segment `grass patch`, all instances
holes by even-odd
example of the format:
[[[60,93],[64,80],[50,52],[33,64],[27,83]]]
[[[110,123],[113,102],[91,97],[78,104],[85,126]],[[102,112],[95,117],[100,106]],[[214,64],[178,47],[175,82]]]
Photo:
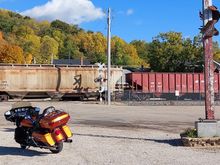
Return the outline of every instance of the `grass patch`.
[[[187,128],[187,129],[179,135],[182,137],[188,137],[193,138],[197,138],[197,131],[194,127],[193,129],[191,128]]]

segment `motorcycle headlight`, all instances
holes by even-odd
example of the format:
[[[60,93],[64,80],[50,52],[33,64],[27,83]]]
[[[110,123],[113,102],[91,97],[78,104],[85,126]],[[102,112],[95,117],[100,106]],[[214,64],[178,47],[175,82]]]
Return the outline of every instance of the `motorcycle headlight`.
[[[11,121],[12,114],[11,111],[7,111],[4,113],[5,119]]]
[[[5,113],[6,117],[7,116],[11,115],[11,113],[12,112],[8,111],[6,112]]]

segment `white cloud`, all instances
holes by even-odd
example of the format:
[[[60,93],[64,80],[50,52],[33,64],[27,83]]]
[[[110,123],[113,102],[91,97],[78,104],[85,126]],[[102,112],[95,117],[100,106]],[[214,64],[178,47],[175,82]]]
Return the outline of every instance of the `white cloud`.
[[[134,12],[134,10],[132,9],[128,9],[126,13],[126,15],[132,15]]]
[[[96,8],[93,3],[89,0],[50,0],[45,4],[41,6],[37,6],[31,9],[21,12],[21,14],[35,18],[39,20],[47,20],[51,21],[57,19],[64,21],[68,23],[77,24],[79,24],[83,22],[87,22],[92,21],[103,18],[105,14],[104,13],[101,8]]]

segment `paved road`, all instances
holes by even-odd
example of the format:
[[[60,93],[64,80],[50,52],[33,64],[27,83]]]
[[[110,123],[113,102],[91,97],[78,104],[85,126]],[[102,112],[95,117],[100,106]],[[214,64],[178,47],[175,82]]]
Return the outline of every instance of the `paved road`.
[[[42,109],[49,106],[54,106],[59,109],[62,109],[70,113],[71,117],[71,124],[76,124],[93,126],[100,127],[130,128],[136,128],[151,129],[160,130],[178,133],[188,127],[194,127],[194,122],[200,118],[205,118],[205,111],[203,106],[130,106],[116,105],[110,106],[94,104],[90,104],[78,102],[32,102],[33,106],[38,106]],[[0,105],[0,112],[3,114],[6,110],[10,109],[13,102],[2,102]],[[220,119],[220,106],[215,107],[216,117]],[[8,123],[4,118],[2,114],[0,117],[0,125]]]
[[[171,106],[126,106],[120,105],[108,107],[104,105],[88,104],[77,102],[33,102],[33,105],[42,108],[52,105],[59,109],[63,109],[71,115],[70,125],[74,133],[73,139],[73,143],[69,144],[65,144],[62,152],[58,154],[52,154],[46,150],[32,147],[27,150],[20,150],[18,144],[14,142],[13,135],[13,124],[4,119],[3,113],[11,107],[12,102],[4,102],[0,104],[0,131],[0,164],[7,165],[7,164],[26,165],[26,164],[39,165],[46,164],[51,165],[62,164],[66,165],[75,164],[86,165],[84,164],[99,165],[107,164],[134,165],[156,165],[160,164],[171,165],[183,165],[206,164],[218,165],[220,161],[220,149],[215,148],[209,149],[188,148],[181,146],[179,133],[187,127],[193,127],[196,120],[200,117],[204,118],[204,107],[195,106],[191,107]],[[216,118],[220,116],[219,109],[220,107],[216,107]]]

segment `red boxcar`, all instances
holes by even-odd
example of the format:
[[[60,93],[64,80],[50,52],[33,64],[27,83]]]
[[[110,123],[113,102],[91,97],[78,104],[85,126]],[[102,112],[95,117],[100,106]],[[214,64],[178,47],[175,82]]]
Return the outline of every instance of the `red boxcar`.
[[[126,80],[132,87],[133,85],[133,89],[141,90],[146,93],[162,93],[160,94],[167,93],[177,93],[181,95],[183,94],[192,93],[196,93],[203,94],[204,92],[204,74],[202,73],[160,73],[148,72],[150,73],[142,72],[134,72],[126,75]],[[214,80],[214,87],[215,93],[219,93],[220,82],[220,78],[219,74],[215,73]]]

